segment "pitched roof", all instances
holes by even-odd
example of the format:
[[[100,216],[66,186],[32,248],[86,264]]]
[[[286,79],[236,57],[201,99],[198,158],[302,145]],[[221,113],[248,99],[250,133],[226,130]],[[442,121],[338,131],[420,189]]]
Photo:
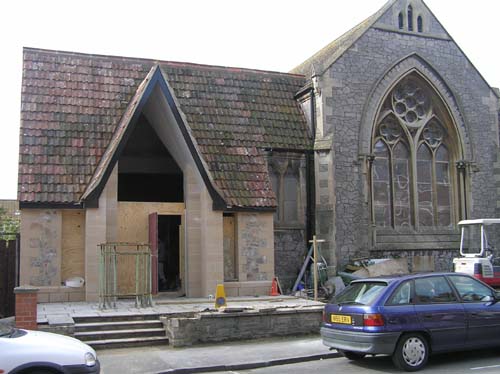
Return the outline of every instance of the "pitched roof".
[[[19,174],[19,200],[23,203],[80,203],[83,194],[91,181],[98,181],[102,171],[98,166],[121,126],[126,126],[137,101],[141,96],[149,72],[158,64],[172,89],[180,110],[184,115],[211,179],[229,207],[274,207],[276,203],[271,187],[262,148],[305,150],[311,147],[306,121],[293,95],[306,83],[304,77],[290,74],[141,59],[92,55],[31,49],[24,49]]]
[[[330,43],[304,62],[291,70],[291,73],[304,75],[308,77],[312,76],[316,74],[321,75],[339,58],[388,10],[397,0],[389,0],[384,6],[375,13]]]

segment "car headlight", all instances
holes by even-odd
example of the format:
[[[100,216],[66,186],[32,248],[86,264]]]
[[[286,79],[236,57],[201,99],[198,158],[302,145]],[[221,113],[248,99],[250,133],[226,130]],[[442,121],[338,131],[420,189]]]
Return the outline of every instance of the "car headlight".
[[[94,366],[96,363],[96,359],[94,355],[92,353],[88,352],[84,355],[85,365],[91,367],[89,366]]]

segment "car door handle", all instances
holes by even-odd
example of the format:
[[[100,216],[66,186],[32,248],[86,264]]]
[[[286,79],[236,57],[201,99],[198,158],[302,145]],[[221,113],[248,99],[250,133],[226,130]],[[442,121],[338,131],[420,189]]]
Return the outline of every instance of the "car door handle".
[[[424,319],[432,319],[433,317],[433,315],[431,314],[426,314],[422,317],[424,317]]]

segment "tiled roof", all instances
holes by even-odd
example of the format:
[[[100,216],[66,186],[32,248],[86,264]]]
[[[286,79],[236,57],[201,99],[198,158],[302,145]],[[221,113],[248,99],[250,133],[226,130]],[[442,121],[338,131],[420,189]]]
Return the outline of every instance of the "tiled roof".
[[[295,68],[291,70],[291,73],[302,74],[309,77],[315,74],[321,75],[339,58],[385,13],[397,0],[389,0],[385,5],[374,14],[348,31],[323,48],[318,52]]]
[[[228,204],[236,206],[250,206],[259,207],[276,205],[267,171],[267,167],[262,148],[275,148],[301,150],[310,148],[310,141],[307,134],[305,118],[293,96],[304,83],[304,78],[290,75],[234,69],[165,64],[162,67],[192,130],[200,150],[216,184],[223,192],[223,196]]]
[[[133,98],[153,66],[158,63],[175,95],[210,175],[228,205],[242,207],[273,207],[276,202],[272,192],[262,148],[305,150],[311,147],[305,119],[293,95],[305,84],[305,77],[287,74],[190,64],[166,62],[129,58],[100,56],[30,49],[24,49],[19,174],[19,201],[35,203],[78,203],[93,177],[101,172],[96,169],[121,121],[130,114]]]

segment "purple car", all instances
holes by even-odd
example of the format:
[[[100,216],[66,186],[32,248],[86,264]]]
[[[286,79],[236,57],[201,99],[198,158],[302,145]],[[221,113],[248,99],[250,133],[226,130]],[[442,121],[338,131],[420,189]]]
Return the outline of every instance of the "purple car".
[[[500,294],[484,283],[466,274],[454,273],[432,273],[400,276],[369,278],[354,281],[325,306],[321,334],[325,345],[336,349],[350,360],[360,360],[367,354],[375,355],[380,354],[391,355],[394,363],[398,368],[408,371],[416,371],[424,367],[431,353],[445,352],[496,346],[500,346]]]

